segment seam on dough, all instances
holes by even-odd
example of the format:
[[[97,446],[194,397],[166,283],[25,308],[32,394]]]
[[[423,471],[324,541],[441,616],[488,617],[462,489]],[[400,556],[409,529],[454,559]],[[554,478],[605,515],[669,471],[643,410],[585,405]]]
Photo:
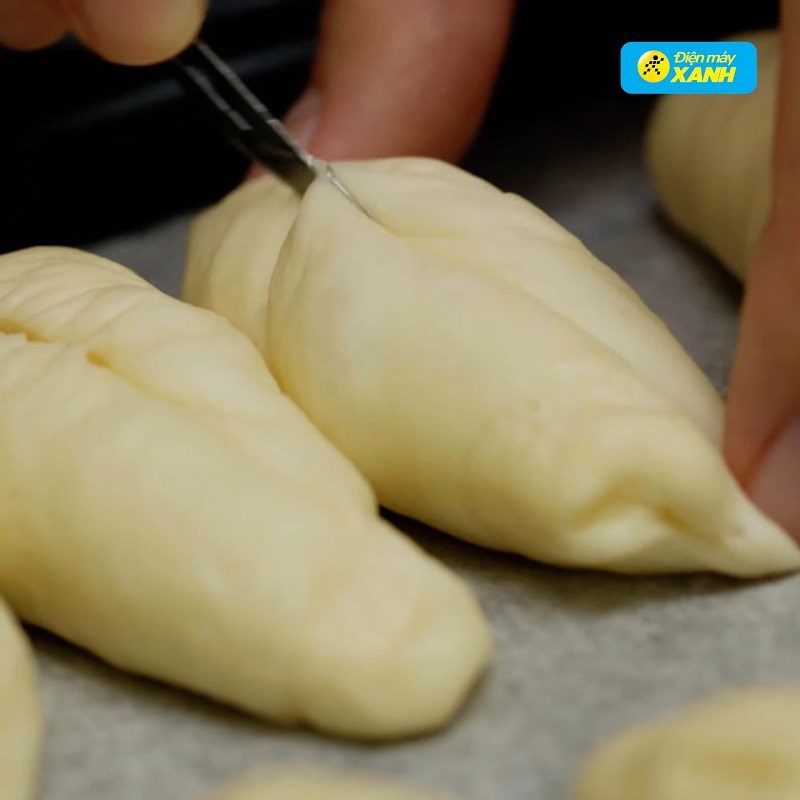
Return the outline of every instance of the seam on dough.
[[[471,264],[462,262],[445,254],[428,250],[422,240],[440,238],[446,241],[449,237],[412,237],[397,233],[389,227],[382,226],[388,234],[400,240],[422,256],[428,264],[435,267],[440,264],[450,271],[464,271],[512,291],[527,302],[538,304],[578,332],[595,346],[601,348],[611,356],[645,388],[655,397],[661,397],[664,393],[662,387],[647,376],[640,373],[624,354],[596,336],[582,321],[574,320],[536,294],[521,287],[516,283],[503,276],[496,275]],[[573,236],[571,240],[556,244],[560,247],[584,251],[612,274],[603,276],[607,283],[622,285],[637,303],[641,303],[648,314],[671,335],[669,328],[640,297],[636,292],[624,283],[620,276],[600,261],[580,240]],[[699,426],[679,402],[667,397],[667,407],[682,413],[693,426],[705,436]],[[299,291],[300,282],[296,282],[294,291]]]
[[[119,372],[109,360],[99,351],[78,343],[47,339],[29,328],[11,320],[0,318],[0,335],[22,335],[29,343],[56,345],[77,348],[82,351],[87,364],[108,371],[132,390],[153,400],[162,402],[176,410],[184,412],[223,440],[229,447],[251,463],[261,472],[277,475],[291,484],[311,491],[324,502],[339,510],[341,504],[334,495],[330,494],[317,482],[304,479],[301,472],[285,471],[259,457],[241,444],[238,438],[227,430],[223,421],[225,417],[237,420],[274,423],[274,419],[227,412],[214,408],[196,406],[178,400],[142,384]]]
[[[110,360],[99,351],[80,343],[49,339],[19,323],[6,319],[0,319],[0,335],[17,336],[22,335],[32,344],[46,344],[77,348],[82,352],[87,364],[109,371],[132,390],[152,400],[157,400],[177,410],[183,411],[209,428],[231,447],[254,463],[261,470],[270,470],[286,478],[300,486],[312,487],[318,490],[317,484],[303,482],[274,466],[269,466],[245,448],[215,420],[206,417],[214,417],[257,422],[274,420],[267,417],[256,417],[244,414],[226,412],[217,408],[196,406],[162,393],[119,372]]]
[[[0,335],[23,335],[30,343],[52,343],[43,337],[28,329],[12,321],[0,319]]]

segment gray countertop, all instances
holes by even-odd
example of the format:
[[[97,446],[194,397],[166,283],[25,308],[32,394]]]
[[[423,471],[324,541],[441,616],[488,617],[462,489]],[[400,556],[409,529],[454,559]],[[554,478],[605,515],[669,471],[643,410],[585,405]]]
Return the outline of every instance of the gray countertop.
[[[42,800],[186,800],[203,795],[227,777],[257,764],[292,763],[360,768],[446,791],[464,800],[566,800],[574,773],[587,749],[624,725],[649,718],[721,685],[800,680],[800,577],[745,584],[710,576],[640,579],[562,571],[471,547],[407,521],[400,521],[423,545],[471,582],[496,630],[497,650],[492,668],[455,724],[438,736],[392,745],[372,746],[335,741],[306,731],[282,730],[155,683],[126,676],[46,634],[34,632],[48,721]],[[641,294],[721,388],[734,348],[739,288],[715,263],[675,236],[656,215],[640,154],[642,107],[627,98],[616,104],[554,115],[526,130],[484,141],[469,166],[494,181],[529,197],[584,240],[597,255],[618,270]],[[177,291],[187,220],[180,217],[140,232],[92,245],[91,249],[133,267],[165,291]]]

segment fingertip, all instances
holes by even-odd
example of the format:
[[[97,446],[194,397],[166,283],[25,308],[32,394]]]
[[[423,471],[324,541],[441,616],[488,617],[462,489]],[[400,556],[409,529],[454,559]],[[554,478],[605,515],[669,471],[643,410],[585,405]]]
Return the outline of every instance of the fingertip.
[[[252,162],[248,168],[244,176],[244,182],[248,182],[259,178],[268,173],[267,168],[259,162]]]
[[[359,0],[331,0],[324,4],[318,51],[311,82],[322,91],[322,108],[310,146],[312,153],[328,159],[423,155],[451,160],[459,158],[471,143],[483,116],[506,44],[512,4],[509,0],[447,0],[433,5],[425,0],[376,0],[368,5]]]
[[[773,441],[769,444],[754,473],[749,488],[752,499],[759,507],[785,529],[792,536],[800,542],[800,412],[783,427]]]
[[[47,0],[13,0],[10,2],[0,3],[0,44],[12,49],[24,51],[34,51],[53,44],[63,37],[68,28],[63,13]]]
[[[284,125],[297,143],[302,147],[306,149],[310,148],[319,128],[322,112],[322,93],[317,87],[311,86],[304,91],[285,116]]]
[[[172,0],[168,3],[157,0],[69,0],[68,7],[73,30],[83,43],[108,61],[133,66],[152,64],[169,59],[187,47],[197,36],[202,25],[207,4],[205,0]]]
[[[796,313],[796,299],[800,291],[800,275],[796,268],[797,239],[794,228],[779,220],[769,225],[750,265],[741,321],[739,342],[728,393],[725,454],[732,469],[756,505],[795,538],[800,540],[800,348],[800,322]]]

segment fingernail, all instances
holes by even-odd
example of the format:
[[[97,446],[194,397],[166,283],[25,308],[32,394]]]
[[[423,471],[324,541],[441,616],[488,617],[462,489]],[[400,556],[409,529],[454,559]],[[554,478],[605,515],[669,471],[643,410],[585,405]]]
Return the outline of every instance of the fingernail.
[[[305,148],[309,147],[319,126],[322,108],[322,94],[319,89],[312,87],[305,90],[285,116],[284,123],[286,127],[298,143]]]
[[[800,541],[800,413],[791,419],[768,448],[750,484],[750,494],[755,503],[794,537]]]
[[[249,167],[244,177],[244,182],[246,182],[259,178],[268,172],[267,168],[259,162],[253,162]]]

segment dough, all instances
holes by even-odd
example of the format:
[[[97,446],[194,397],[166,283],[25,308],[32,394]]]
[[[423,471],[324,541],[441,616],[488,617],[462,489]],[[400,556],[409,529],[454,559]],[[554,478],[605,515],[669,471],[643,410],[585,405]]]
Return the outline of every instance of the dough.
[[[0,518],[0,589],[21,617],[88,649],[122,669],[170,682],[284,723],[308,723],[335,734],[389,738],[438,728],[453,714],[486,662],[490,636],[475,600],[456,578],[376,516],[374,500],[362,479],[279,391],[253,346],[221,318],[167,297],[127,270],[95,256],[67,249],[39,248],[0,257]]]
[[[268,177],[244,186],[198,219],[191,234],[184,297],[226,315],[260,347],[280,385],[371,481],[383,505],[468,540],[561,565],[635,572],[714,570],[748,577],[798,568],[800,552],[787,536],[750,504],[729,473],[718,451],[723,409],[719,396],[663,325],[624,282],[589,253],[578,240],[529,203],[443,163],[417,158],[337,165],[341,177],[382,226],[365,217],[324,181],[310,186],[300,206],[276,179]]]
[[[761,688],[729,691],[660,723],[641,726],[619,736],[600,748],[581,777],[574,800],[796,800],[800,795],[800,691],[787,689]]]
[[[32,800],[36,783],[42,734],[42,718],[36,689],[33,659],[26,639],[4,603],[0,599],[0,799],[5,800]]]
[[[355,775],[314,773],[302,772],[295,769],[274,772],[262,775],[254,774],[232,784],[221,793],[213,796],[213,800],[446,800],[440,796],[391,784],[381,779]]]
[[[673,95],[660,98],[650,122],[646,142],[647,156],[657,196],[667,215],[682,231],[708,249],[736,274],[743,276],[766,222],[771,194],[771,163],[779,69],[779,41],[777,33],[764,31],[735,37],[755,43],[758,51],[758,86],[751,95]]]

